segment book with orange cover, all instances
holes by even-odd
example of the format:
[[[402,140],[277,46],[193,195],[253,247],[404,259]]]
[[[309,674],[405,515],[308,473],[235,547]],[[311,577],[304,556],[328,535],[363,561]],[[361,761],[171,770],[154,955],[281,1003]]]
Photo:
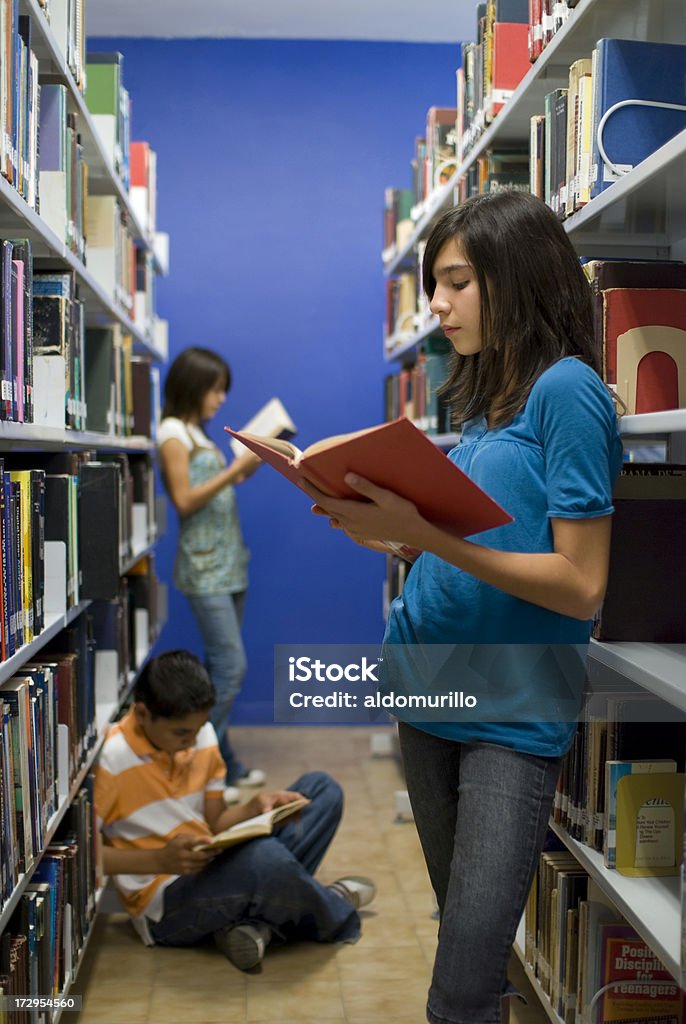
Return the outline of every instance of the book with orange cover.
[[[360,495],[343,481],[347,473],[352,472],[413,502],[422,516],[435,525],[458,536],[466,536],[505,525],[513,521],[511,516],[464,473],[407,418],[400,418],[385,424],[348,434],[327,438],[311,445],[302,452],[290,442],[261,437],[224,428],[234,437],[301,489],[307,480],[329,496],[362,500]]]

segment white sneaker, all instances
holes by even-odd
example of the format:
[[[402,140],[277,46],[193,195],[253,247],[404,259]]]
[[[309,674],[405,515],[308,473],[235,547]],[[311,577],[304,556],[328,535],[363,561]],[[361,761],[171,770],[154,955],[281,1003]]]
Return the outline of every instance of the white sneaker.
[[[219,929],[213,933],[215,944],[231,963],[239,969],[246,971],[256,967],[261,963],[268,945],[271,939],[272,933],[268,925],[262,923],[246,924]]]
[[[235,786],[232,785],[225,787],[223,794],[223,800],[226,805],[232,805],[240,802],[241,796],[239,789]]]
[[[371,879],[361,876],[346,876],[335,881],[328,888],[344,899],[351,903],[357,911],[370,904],[376,895],[376,887]]]
[[[259,787],[264,785],[267,777],[265,772],[260,769],[251,769],[244,775],[235,780],[236,785],[240,787]]]

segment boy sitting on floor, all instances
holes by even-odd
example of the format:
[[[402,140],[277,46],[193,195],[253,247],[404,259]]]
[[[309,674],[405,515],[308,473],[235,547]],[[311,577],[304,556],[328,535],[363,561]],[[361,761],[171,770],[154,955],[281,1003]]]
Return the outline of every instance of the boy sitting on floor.
[[[218,947],[236,967],[245,970],[258,966],[270,939],[356,942],[361,932],[357,910],[371,902],[376,891],[370,880],[351,876],[324,887],[313,876],[333,837],[341,817],[343,798],[339,785],[324,772],[310,772],[300,777],[289,790],[259,793],[244,805],[227,807],[223,799],[226,771],[209,717],[215,694],[206,670],[195,656],[181,649],[160,654],[145,666],[135,686],[133,706],[108,734],[96,769],[95,802],[104,841],[104,873],[111,875],[137,930],[147,945],[190,946],[212,935]],[[311,800],[296,818],[289,818],[272,836],[256,838],[220,851],[197,850],[199,844],[236,823],[300,797]]]

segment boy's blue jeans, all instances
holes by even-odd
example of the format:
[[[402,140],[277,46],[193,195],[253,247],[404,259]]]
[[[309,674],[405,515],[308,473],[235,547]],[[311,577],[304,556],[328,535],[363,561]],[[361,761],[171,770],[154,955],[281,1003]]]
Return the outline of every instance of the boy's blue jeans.
[[[500,1020],[500,996],[515,991],[507,984],[507,966],[513,942],[542,849],[559,770],[559,759],[538,757],[489,743],[463,743],[442,739],[401,722],[399,732],[409,797],[440,914],[439,938],[427,1008],[427,1019],[434,1024],[497,1024]]]
[[[256,839],[228,849],[197,874],[181,876],[167,888],[164,894],[164,914],[160,922],[150,922],[150,933],[157,944],[171,946],[188,946],[197,943],[218,929],[246,922],[267,923],[281,940],[303,939],[315,941],[356,941],[360,934],[359,916],[351,904],[312,878],[332,839],[341,818],[343,798],[340,786],[324,772],[313,772],[304,775],[287,788],[301,793],[312,801],[296,820],[288,821],[271,836]]]
[[[232,783],[245,773],[245,767],[236,757],[230,745],[227,728],[231,707],[240,689],[247,665],[245,651],[241,634],[241,626],[246,592],[217,594],[187,595],[202,638],[206,666],[216,692],[216,701],[210,716],[210,720],[217,734],[220,752],[227,767],[227,782]]]

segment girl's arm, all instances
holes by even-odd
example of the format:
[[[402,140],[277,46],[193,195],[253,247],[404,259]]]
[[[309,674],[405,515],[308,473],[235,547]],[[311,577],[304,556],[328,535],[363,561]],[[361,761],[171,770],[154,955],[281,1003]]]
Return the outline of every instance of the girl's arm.
[[[169,496],[179,515],[185,517],[203,508],[222,490],[227,486],[241,482],[253,473],[260,464],[260,460],[250,452],[236,459],[227,467],[219,471],[214,477],[195,487],[191,487],[189,473],[190,455],[186,447],[177,438],[170,438],[161,445],[159,453],[163,476]]]
[[[550,553],[502,552],[458,538],[431,524],[419,514],[414,504],[357,476],[349,474],[345,481],[369,501],[365,502],[331,498],[308,486],[308,494],[332,517],[332,523],[359,541],[389,535],[410,547],[430,552],[485,582],[514,596],[561,614],[582,620],[591,619],[601,603],[607,583],[610,544],[611,516],[589,519],[551,519],[555,549]]]

